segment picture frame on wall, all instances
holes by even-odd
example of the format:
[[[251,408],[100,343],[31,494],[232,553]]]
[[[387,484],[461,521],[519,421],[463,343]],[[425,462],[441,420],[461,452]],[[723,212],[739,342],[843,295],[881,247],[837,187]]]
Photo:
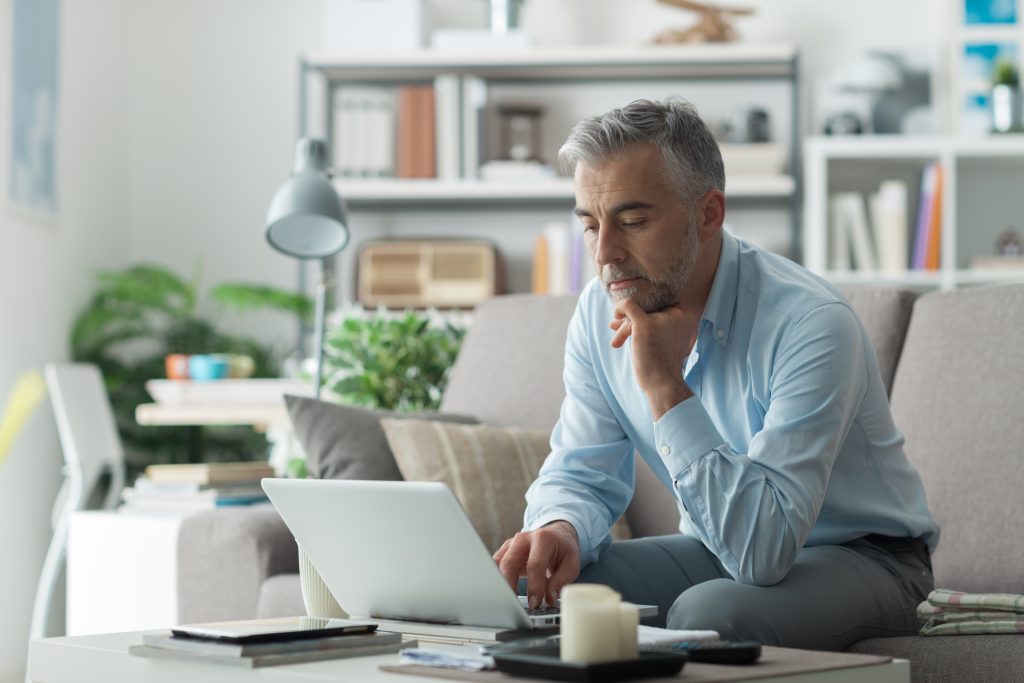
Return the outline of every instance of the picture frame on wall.
[[[964,7],[964,24],[970,26],[1004,26],[1017,24],[1018,18],[1017,0],[962,0]]]
[[[58,140],[59,28],[60,0],[14,0],[12,11],[12,36],[11,45],[9,157],[2,162],[7,165],[6,196],[10,207],[34,217],[49,219],[56,217],[58,206],[57,167]]]

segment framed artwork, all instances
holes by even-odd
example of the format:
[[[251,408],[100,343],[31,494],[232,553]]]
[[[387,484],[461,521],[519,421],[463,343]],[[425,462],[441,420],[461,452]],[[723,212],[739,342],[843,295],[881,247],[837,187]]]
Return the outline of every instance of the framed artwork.
[[[1012,25],[1017,23],[1017,0],[963,0],[964,6],[964,23],[969,26]]]
[[[58,82],[59,0],[14,0],[12,11],[13,16],[11,78],[10,156],[8,162],[7,196],[14,207],[45,216],[55,216],[57,209],[57,187],[56,183]]]

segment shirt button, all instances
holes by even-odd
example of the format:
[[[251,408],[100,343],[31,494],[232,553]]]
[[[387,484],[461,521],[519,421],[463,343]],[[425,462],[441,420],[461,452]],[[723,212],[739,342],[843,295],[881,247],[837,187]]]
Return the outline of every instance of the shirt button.
[[[725,335],[725,331],[722,329],[718,329],[715,335],[719,338],[723,338]]]
[[[662,455],[669,455],[671,452],[671,448],[668,446],[663,446],[660,451]]]

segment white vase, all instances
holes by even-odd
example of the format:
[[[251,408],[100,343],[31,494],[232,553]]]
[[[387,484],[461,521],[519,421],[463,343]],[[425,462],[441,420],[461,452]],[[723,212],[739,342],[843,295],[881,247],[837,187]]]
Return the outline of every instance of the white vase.
[[[347,618],[349,614],[343,610],[330,591],[317,570],[300,546],[298,551],[299,565],[299,574],[302,596],[308,617]]]
[[[1024,96],[1018,87],[1006,85],[998,85],[993,87],[991,95],[992,117],[992,130],[999,133],[1014,132],[1021,132],[1024,115]]]

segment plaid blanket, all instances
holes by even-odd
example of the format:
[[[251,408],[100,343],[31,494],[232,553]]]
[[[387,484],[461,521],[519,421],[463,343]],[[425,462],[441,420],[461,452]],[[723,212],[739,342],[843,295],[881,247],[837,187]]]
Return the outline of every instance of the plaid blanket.
[[[946,590],[934,590],[929,594],[928,599],[917,607],[917,614],[922,623],[921,635],[926,636],[942,635],[1024,633],[1024,596],[1008,594],[971,594]]]

